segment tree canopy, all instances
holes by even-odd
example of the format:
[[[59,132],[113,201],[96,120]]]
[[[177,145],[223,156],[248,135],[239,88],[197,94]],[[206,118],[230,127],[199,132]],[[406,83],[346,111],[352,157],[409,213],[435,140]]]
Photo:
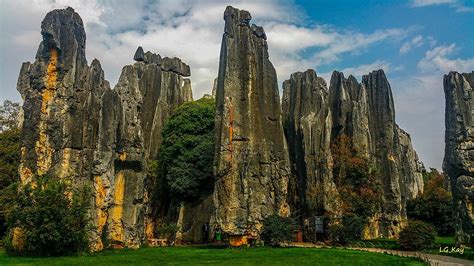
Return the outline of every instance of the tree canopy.
[[[188,102],[179,107],[172,115],[164,126],[163,133],[163,141],[161,146],[159,155],[160,173],[169,188],[170,193],[173,198],[186,201],[195,199],[208,194],[212,191],[213,177],[213,162],[215,141],[214,128],[215,100],[210,98],[203,98],[196,101]]]

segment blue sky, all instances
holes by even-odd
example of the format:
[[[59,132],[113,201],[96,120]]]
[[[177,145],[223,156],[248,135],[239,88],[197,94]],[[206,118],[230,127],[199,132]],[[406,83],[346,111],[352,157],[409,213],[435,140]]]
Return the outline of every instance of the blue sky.
[[[87,39],[86,53],[89,63],[95,58],[99,59],[112,86],[116,83],[123,66],[132,63],[133,54],[138,46],[165,56],[178,56],[191,66],[193,91],[195,99],[211,92],[212,82],[217,73],[219,51],[224,24],[222,17],[226,4],[251,11],[254,23],[264,26],[268,38],[270,58],[276,68],[280,84],[294,72],[312,68],[329,83],[329,78],[333,70],[343,71],[347,77],[351,73],[360,80],[362,75],[379,68],[384,69],[391,84],[395,100],[396,118],[399,125],[411,134],[414,147],[427,167],[441,168],[444,149],[444,95],[442,85],[443,75],[451,70],[469,72],[474,70],[474,0],[410,0],[390,1],[360,0],[321,0],[317,1],[301,0],[222,1],[218,0],[172,0],[164,1],[142,0],[131,1],[119,0],[0,0],[0,85],[0,101],[7,99],[22,101],[15,87],[21,63],[25,61],[33,61],[40,40],[40,23],[47,12],[55,8],[73,7],[82,17],[86,29]]]

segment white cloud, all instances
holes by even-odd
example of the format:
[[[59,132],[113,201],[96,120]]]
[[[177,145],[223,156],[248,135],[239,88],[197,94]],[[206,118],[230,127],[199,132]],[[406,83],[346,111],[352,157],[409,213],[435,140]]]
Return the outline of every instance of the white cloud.
[[[338,29],[326,25],[308,26],[298,26],[306,17],[290,2],[266,0],[257,2],[248,0],[224,3],[216,0],[184,1],[119,1],[86,0],[80,2],[67,0],[45,1],[9,1],[2,5],[2,24],[6,24],[4,31],[12,37],[2,40],[2,51],[17,49],[15,53],[2,54],[2,59],[9,64],[19,66],[1,77],[2,82],[7,79],[9,84],[15,84],[17,72],[23,60],[34,61],[34,55],[41,38],[39,30],[41,20],[50,9],[71,6],[80,14],[84,22],[87,36],[86,54],[89,61],[97,57],[104,68],[106,76],[113,86],[117,81],[123,66],[133,62],[132,57],[138,46],[164,56],[178,56],[191,66],[193,91],[196,99],[210,92],[213,80],[217,74],[220,45],[224,26],[223,13],[227,4],[251,11],[254,23],[262,25],[265,29],[268,37],[270,57],[276,69],[280,82],[287,78],[292,72],[299,71],[338,61],[347,53],[361,53],[374,44],[395,39],[405,38],[411,30],[393,29],[383,29],[368,33]],[[8,95],[15,94],[12,87]]]
[[[458,0],[412,0],[411,2],[411,6],[414,7],[423,7],[437,5],[448,5],[452,8],[454,8],[456,12],[462,13],[465,12],[474,12],[474,7],[467,6]]]
[[[401,47],[399,52],[401,53],[399,54],[405,54],[409,52],[411,50],[418,47],[422,46],[424,42],[423,39],[424,38],[420,35],[418,35],[411,39],[411,40],[404,43]]]
[[[453,54],[456,50],[456,45],[454,44],[438,46],[426,52],[424,57],[418,62],[418,68],[423,72],[433,72],[442,74],[450,71],[467,72],[471,72],[474,68],[474,58],[460,59],[461,58],[454,59],[450,59],[449,56]]]
[[[457,2],[457,0],[412,0],[412,6],[415,7],[420,7],[433,5],[448,4],[453,4]]]

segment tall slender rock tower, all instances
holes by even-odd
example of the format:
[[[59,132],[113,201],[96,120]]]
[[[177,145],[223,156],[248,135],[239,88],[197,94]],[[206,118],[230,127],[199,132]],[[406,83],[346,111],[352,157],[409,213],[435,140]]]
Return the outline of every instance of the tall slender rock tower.
[[[262,27],[250,24],[251,16],[249,12],[228,6],[224,12],[225,28],[221,48],[219,70],[216,92],[216,134],[215,171],[216,180],[214,195],[214,204],[216,208],[214,219],[224,232],[230,235],[258,235],[261,229],[263,219],[272,214],[288,215],[289,210],[286,200],[288,178],[290,174],[288,157],[281,120],[280,100],[275,69],[269,59],[266,36]]]
[[[443,169],[450,179],[453,198],[454,210],[454,217],[456,236],[456,240],[458,244],[472,244],[474,241],[473,229],[474,213],[473,209],[474,195],[474,86],[474,70],[473,72],[461,74],[456,72],[451,72],[444,76],[444,89],[446,101],[445,124],[446,128],[445,137],[445,153]]]

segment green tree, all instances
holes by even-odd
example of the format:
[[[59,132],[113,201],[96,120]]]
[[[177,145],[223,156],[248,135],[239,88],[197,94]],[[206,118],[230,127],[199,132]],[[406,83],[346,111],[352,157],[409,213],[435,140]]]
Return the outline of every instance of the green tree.
[[[446,178],[435,169],[432,169],[431,171],[424,174],[424,193],[420,196],[412,200],[407,203],[407,215],[409,219],[422,221],[431,224],[435,227],[438,234],[442,236],[449,236],[454,234],[454,230],[452,200],[451,192],[448,190]]]
[[[213,176],[213,164],[215,140],[214,129],[215,99],[203,98],[196,101],[186,103],[179,107],[172,115],[165,125],[163,131],[163,141],[160,149],[159,158],[161,180],[167,183],[159,186],[167,185],[172,198],[182,201],[190,201],[200,197],[205,196],[212,192]],[[157,190],[163,191],[162,187]]]
[[[17,187],[19,177],[18,174],[18,167],[20,160],[20,130],[16,128],[13,128],[0,132],[0,237],[3,237],[6,231],[5,218],[11,208],[16,197]]]
[[[20,189],[15,206],[9,214],[8,220],[8,224],[11,231],[17,230],[21,231],[23,242],[20,246],[13,245],[11,240],[12,238],[11,234],[6,237],[4,243],[8,251],[15,254],[26,255],[54,256],[56,255],[73,254],[87,249],[88,240],[87,231],[90,225],[87,210],[90,205],[90,190],[86,188],[75,189],[68,185],[63,181],[45,177],[36,177],[35,181],[24,186]]]

